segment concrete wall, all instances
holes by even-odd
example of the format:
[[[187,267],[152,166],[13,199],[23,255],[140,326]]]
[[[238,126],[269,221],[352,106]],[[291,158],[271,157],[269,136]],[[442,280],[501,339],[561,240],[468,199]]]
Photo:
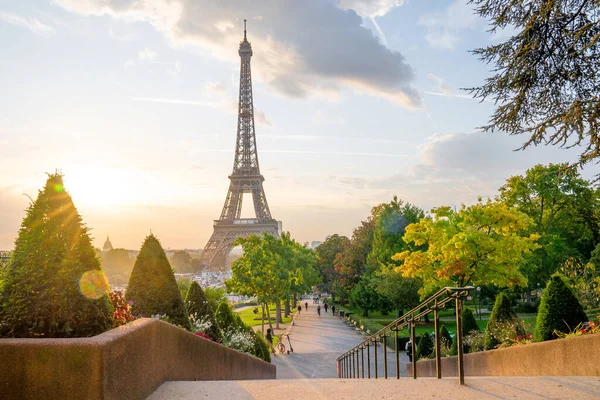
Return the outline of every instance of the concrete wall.
[[[145,399],[166,380],[222,380],[275,379],[276,367],[259,359],[233,350],[161,321],[153,319],[141,319],[91,338],[63,339],[0,339],[0,398],[4,400],[15,399]]]
[[[464,364],[465,376],[600,376],[600,363],[596,360],[600,350],[600,334],[577,337],[530,344],[482,352],[464,354]],[[436,377],[435,360],[417,361],[417,377]],[[442,377],[458,376],[457,357],[442,358]],[[412,363],[407,363],[407,376],[412,376]]]

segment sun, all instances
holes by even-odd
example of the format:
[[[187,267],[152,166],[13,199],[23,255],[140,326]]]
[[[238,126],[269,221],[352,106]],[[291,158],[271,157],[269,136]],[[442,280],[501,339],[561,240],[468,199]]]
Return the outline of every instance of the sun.
[[[135,190],[139,183],[139,175],[130,169],[91,167],[85,166],[65,173],[64,181],[66,190],[70,193],[76,205],[88,206],[104,208],[120,205],[134,205],[141,200],[142,194]]]

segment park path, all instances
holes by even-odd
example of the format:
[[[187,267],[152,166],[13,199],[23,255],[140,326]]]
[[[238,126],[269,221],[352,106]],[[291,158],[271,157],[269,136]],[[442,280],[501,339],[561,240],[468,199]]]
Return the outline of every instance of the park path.
[[[337,378],[336,358],[362,341],[366,338],[356,329],[347,325],[338,317],[331,314],[331,309],[327,314],[321,307],[321,316],[317,316],[316,305],[311,304],[306,311],[304,307],[301,313],[296,316],[294,325],[289,329],[290,338],[294,352],[288,355],[284,354],[273,357],[272,363],[277,366],[277,379],[328,378]],[[395,352],[388,350],[388,377],[395,377]],[[382,378],[384,373],[383,364],[383,353],[381,344],[378,348],[378,376]],[[400,352],[400,376],[405,376],[405,365],[408,361],[407,354]],[[374,377],[375,370],[373,360],[372,347],[371,349],[371,376]],[[367,360],[367,355],[365,350],[365,375],[368,371]],[[289,346],[286,339],[285,344]]]

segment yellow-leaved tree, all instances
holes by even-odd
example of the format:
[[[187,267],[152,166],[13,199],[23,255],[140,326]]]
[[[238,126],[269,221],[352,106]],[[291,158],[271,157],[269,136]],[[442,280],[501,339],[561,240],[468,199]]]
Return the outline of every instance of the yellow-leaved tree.
[[[524,258],[537,248],[538,234],[528,234],[528,228],[534,223],[529,216],[500,202],[490,200],[483,202],[480,198],[476,204],[467,207],[463,204],[458,211],[446,206],[432,209],[432,218],[425,218],[407,227],[403,239],[412,249],[393,255],[393,259],[403,263],[395,270],[402,272],[404,276],[420,278],[424,285],[420,292],[422,296],[426,296],[445,286],[460,286],[493,284],[500,287],[523,286],[527,284],[527,280],[519,270],[519,266],[524,262]]]

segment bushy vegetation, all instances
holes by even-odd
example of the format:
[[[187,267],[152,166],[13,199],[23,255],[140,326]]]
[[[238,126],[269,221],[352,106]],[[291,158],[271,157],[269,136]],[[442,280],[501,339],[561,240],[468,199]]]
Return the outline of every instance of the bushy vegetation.
[[[569,332],[574,330],[582,323],[588,321],[587,316],[572,289],[567,286],[561,275],[556,274],[551,277],[543,293],[536,322],[536,327],[534,333],[534,341],[542,341],[555,339],[558,337],[556,332]]]
[[[222,339],[221,333],[214,316],[214,314],[208,302],[200,285],[195,281],[193,281],[188,290],[185,300],[185,304],[189,315],[193,325],[197,327],[203,332],[209,335],[212,340],[219,341]]]
[[[425,332],[422,336],[418,343],[416,351],[416,355],[415,359],[418,360],[422,358],[426,358],[430,357],[432,353],[434,348],[434,344],[432,339],[429,333]]]
[[[485,334],[485,350],[493,349],[507,341],[514,340],[519,336],[525,334],[524,328],[518,319],[516,314],[512,308],[511,303],[508,297],[505,293],[500,293],[497,298],[488,322]]]
[[[112,327],[112,309],[108,295],[108,286],[89,236],[88,231],[63,184],[62,174],[49,174],[44,189],[39,191],[37,199],[31,203],[23,220],[10,261],[3,274],[3,282],[0,300],[0,334],[5,337],[86,337],[102,333]]]
[[[190,330],[190,324],[184,303],[172,270],[167,257],[158,239],[152,234],[146,238],[136,259],[126,291],[126,300],[133,302],[133,314],[137,317],[149,317],[155,315],[166,315],[171,323]]]
[[[236,326],[235,320],[234,318],[234,314],[231,308],[227,302],[221,302],[217,308],[214,316],[217,323],[220,329],[224,331],[228,329]]]

